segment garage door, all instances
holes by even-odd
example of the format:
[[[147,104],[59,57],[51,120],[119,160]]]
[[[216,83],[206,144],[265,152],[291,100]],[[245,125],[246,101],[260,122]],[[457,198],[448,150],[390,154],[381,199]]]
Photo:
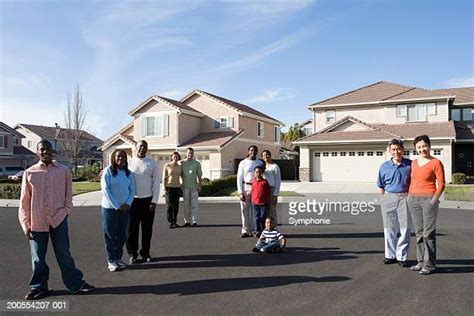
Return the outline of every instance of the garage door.
[[[382,163],[386,160],[385,151],[367,150],[359,150],[355,151],[314,151],[312,161],[312,181],[322,182],[323,181],[340,181],[369,182],[376,182],[379,168]]]

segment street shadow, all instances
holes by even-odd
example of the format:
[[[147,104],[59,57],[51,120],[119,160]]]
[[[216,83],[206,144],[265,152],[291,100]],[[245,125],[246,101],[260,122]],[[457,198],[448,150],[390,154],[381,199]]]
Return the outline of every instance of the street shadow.
[[[205,228],[222,227],[241,227],[241,225],[237,224],[198,224],[198,226],[192,227],[185,227],[181,226],[180,228],[188,228],[192,229]]]
[[[130,286],[110,287],[97,288],[97,290],[87,295],[118,295],[145,294],[168,295],[173,294],[186,296],[191,295],[216,293],[260,289],[271,288],[295,284],[318,282],[324,283],[329,282],[338,282],[351,280],[351,278],[343,276],[309,277],[307,276],[279,276],[265,277],[260,277],[229,278],[200,280],[160,284]],[[51,291],[48,296],[59,296],[69,294],[65,291]]]
[[[474,259],[441,259],[436,261],[437,263],[436,274],[440,274],[447,273],[451,274],[454,273],[473,273],[474,271]]]
[[[365,251],[344,251],[339,248],[319,248],[297,247],[289,247],[285,253],[274,254],[252,253],[249,249],[249,253],[200,255],[170,256],[153,258],[151,263],[131,265],[126,268],[130,270],[155,269],[165,269],[170,268],[177,269],[182,268],[187,269],[191,268],[236,267],[254,267],[277,266],[291,265],[305,263],[313,263],[321,261],[333,261],[357,259],[359,254],[378,254],[384,252],[375,250]]]
[[[301,234],[285,234],[285,237],[289,239],[298,239],[315,238],[322,239],[326,238],[330,239],[335,238],[346,238],[350,239],[367,238],[384,238],[384,232],[371,232],[369,233],[315,233],[307,234],[309,233]],[[436,236],[440,236],[443,237],[447,235],[443,233],[436,233]],[[411,237],[416,237],[415,233],[411,233]]]

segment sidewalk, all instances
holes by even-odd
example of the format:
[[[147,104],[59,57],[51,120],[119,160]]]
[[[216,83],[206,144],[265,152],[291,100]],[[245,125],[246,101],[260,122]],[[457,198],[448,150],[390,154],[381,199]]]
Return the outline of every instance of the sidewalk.
[[[309,199],[321,198],[321,195],[330,200],[339,200],[343,195],[361,194],[370,199],[377,199],[379,196],[378,189],[374,183],[358,183],[336,182],[312,182],[308,183],[293,181],[283,181],[281,187],[281,191],[293,191],[306,196],[302,197],[290,197],[292,196],[279,197],[279,203],[286,203],[294,201],[301,202],[305,201]],[[73,196],[73,205],[77,207],[88,206],[95,206],[100,207],[101,203],[102,195],[101,191],[96,191]],[[442,194],[440,208],[461,209],[474,210],[474,202],[454,201],[444,201],[444,194]],[[199,203],[238,203],[238,197],[199,197]],[[19,207],[19,200],[0,200],[0,207]],[[157,204],[165,204],[164,198],[161,195]]]

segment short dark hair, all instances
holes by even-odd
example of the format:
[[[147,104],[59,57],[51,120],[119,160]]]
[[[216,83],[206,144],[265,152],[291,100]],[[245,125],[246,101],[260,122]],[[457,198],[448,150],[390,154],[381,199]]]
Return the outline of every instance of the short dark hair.
[[[429,145],[429,147],[431,147],[431,143],[429,137],[426,135],[419,135],[421,136],[417,136],[414,140],[414,145],[416,148],[416,144],[421,141],[423,141]]]
[[[270,151],[266,149],[261,152],[261,155],[262,157],[264,153],[267,153],[271,158],[272,156],[272,155]]]
[[[180,156],[179,152],[176,151],[172,153],[171,156],[172,158],[173,155],[177,155],[178,156],[178,160],[181,160],[181,156]]]
[[[191,147],[189,147],[185,150],[194,152],[194,149]]]
[[[258,153],[258,147],[255,145],[251,145],[248,147],[248,151],[252,148],[254,148]]]
[[[259,170],[260,170],[263,174],[264,170],[263,166],[259,165],[255,167],[254,170],[254,171]]]
[[[400,139],[394,139],[396,138],[392,139],[388,142],[388,147],[390,147],[392,145],[396,145],[402,147],[400,148],[404,148],[403,141]]]
[[[52,147],[52,143],[47,140],[43,139],[41,140],[37,143],[36,148],[39,149],[37,148],[41,145],[46,145],[50,147],[51,149]]]

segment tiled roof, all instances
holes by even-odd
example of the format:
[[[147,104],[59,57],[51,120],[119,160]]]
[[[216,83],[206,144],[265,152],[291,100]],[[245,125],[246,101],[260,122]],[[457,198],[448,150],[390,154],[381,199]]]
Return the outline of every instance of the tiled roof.
[[[203,114],[202,113],[195,109],[190,107],[186,104],[179,101],[160,96],[156,96],[170,103],[176,107],[183,110],[194,112],[201,114]]]
[[[443,93],[451,94],[456,96],[455,101],[454,99],[454,104],[463,103],[469,103],[474,104],[474,87],[462,87],[460,88],[440,89],[435,91],[437,91]]]
[[[232,130],[227,131],[213,132],[208,132],[200,133],[194,137],[184,143],[179,146],[181,147],[221,147],[225,145],[234,139],[241,134],[244,130],[240,130],[236,132]]]
[[[452,89],[438,90],[431,90],[397,84],[384,81],[382,81],[354,90],[348,92],[325,100],[315,103],[309,106],[320,106],[344,104],[350,104],[369,103],[387,101],[392,101],[411,99],[437,98],[453,96]]]
[[[302,142],[335,141],[346,141],[381,140],[385,140],[393,138],[412,139],[420,135],[425,134],[432,138],[456,138],[456,130],[453,121],[430,123],[417,123],[395,124],[369,124],[352,117],[347,117],[316,133],[300,139],[295,143]],[[350,120],[366,126],[368,130],[354,131],[330,131],[335,127],[340,125],[344,122]]]
[[[20,155],[35,156],[35,153],[31,151],[27,148],[23,146],[14,146],[13,149],[13,154],[16,155]]]
[[[201,90],[196,90],[196,92],[209,96],[218,100],[240,111],[244,112],[258,116],[260,116],[267,119],[279,122],[280,121],[267,115],[253,108],[235,101],[224,98]]]
[[[23,124],[21,123],[16,126],[21,126],[27,129],[36,134],[40,137],[44,139],[56,139],[56,127],[42,126],[41,125]],[[88,141],[103,142],[100,139],[92,135],[86,131],[82,130],[80,137],[80,141]],[[69,129],[64,128],[60,128],[58,139],[63,139],[65,135]]]

